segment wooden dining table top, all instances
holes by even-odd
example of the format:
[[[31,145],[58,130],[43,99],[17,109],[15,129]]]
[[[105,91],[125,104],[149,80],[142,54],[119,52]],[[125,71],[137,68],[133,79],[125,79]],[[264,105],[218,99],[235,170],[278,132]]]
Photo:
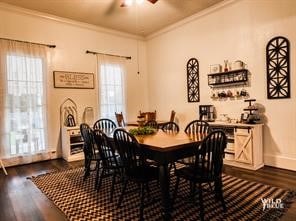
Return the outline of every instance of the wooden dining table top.
[[[205,138],[206,134],[187,134],[183,131],[175,132],[165,132],[160,129],[159,128],[155,134],[147,135],[139,135],[135,136],[135,137],[139,143],[140,144],[150,149],[162,152],[165,152],[174,150],[182,148],[185,146],[194,144],[194,143],[198,144],[199,143]],[[137,128],[133,126],[127,126],[123,128],[128,131],[133,128]],[[113,137],[113,133],[111,133],[107,136],[112,137]]]

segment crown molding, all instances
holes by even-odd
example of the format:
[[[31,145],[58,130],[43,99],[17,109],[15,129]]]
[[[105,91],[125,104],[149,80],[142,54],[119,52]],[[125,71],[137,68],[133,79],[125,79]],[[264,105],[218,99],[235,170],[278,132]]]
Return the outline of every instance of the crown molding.
[[[150,40],[164,34],[174,30],[182,26],[192,22],[202,17],[210,14],[227,6],[242,0],[225,0],[221,2],[203,10],[184,19],[166,27],[160,30],[145,37],[145,40]]]
[[[45,13],[19,7],[5,3],[0,3],[0,9],[2,9],[6,11],[10,11],[16,13],[27,15],[31,16],[45,19],[53,21],[70,25],[86,29],[107,34],[115,35],[121,37],[139,40],[145,40],[145,38],[144,37],[123,32],[98,26],[89,24],[83,22],[75,21],[71,19],[61,17]]]

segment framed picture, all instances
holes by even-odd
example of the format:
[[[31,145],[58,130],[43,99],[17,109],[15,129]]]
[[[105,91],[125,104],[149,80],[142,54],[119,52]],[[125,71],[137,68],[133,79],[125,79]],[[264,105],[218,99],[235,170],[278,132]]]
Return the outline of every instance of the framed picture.
[[[92,73],[73,72],[61,71],[55,71],[53,72],[54,82],[54,88],[66,88],[85,89],[93,89],[94,87],[94,74]]]

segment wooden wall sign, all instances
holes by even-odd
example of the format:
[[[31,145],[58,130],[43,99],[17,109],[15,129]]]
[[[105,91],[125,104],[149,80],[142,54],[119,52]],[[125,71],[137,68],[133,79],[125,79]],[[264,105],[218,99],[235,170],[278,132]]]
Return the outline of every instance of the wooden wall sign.
[[[54,87],[57,88],[67,88],[86,89],[93,89],[94,87],[94,74],[92,73],[69,72],[64,71],[55,71],[53,72],[54,76]]]
[[[195,58],[191,58],[187,63],[187,92],[188,102],[198,102],[200,101],[199,84],[199,64],[197,59]]]
[[[267,95],[268,99],[273,99],[290,98],[290,63],[289,59],[290,49],[289,42],[287,38],[281,36],[275,37],[271,39],[268,43],[266,47],[266,54],[267,76]]]

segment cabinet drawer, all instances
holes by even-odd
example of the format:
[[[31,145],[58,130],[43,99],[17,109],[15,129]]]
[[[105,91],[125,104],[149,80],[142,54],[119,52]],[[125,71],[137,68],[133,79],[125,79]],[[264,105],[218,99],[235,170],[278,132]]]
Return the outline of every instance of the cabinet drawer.
[[[237,127],[239,128],[235,128],[235,132],[233,133],[242,134],[250,134],[252,129],[247,127]]]
[[[78,129],[70,129],[72,130],[67,130],[68,135],[71,136],[80,135],[80,130]]]

